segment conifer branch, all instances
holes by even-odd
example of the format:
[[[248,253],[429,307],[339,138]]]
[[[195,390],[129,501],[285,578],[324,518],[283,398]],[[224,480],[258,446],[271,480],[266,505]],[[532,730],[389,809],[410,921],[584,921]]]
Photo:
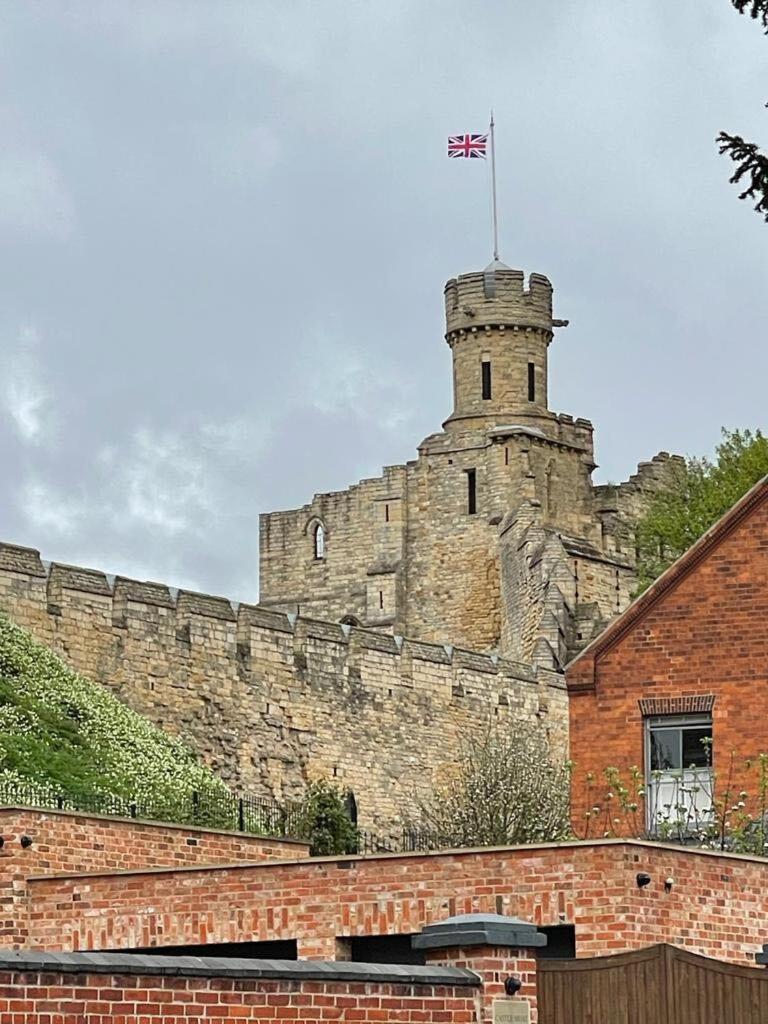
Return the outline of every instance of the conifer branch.
[[[733,5],[741,15],[747,13],[755,20],[760,20],[768,33],[768,0],[732,0]]]
[[[721,131],[717,139],[720,154],[728,154],[737,165],[736,170],[729,180],[732,184],[740,184],[746,176],[748,185],[739,195],[739,199],[757,199],[754,209],[768,221],[768,156],[760,152],[756,144],[747,142],[739,136],[733,136]]]

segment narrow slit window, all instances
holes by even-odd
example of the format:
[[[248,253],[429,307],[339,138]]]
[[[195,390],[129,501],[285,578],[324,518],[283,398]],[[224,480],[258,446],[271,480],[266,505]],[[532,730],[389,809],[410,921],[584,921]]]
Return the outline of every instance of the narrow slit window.
[[[467,485],[467,508],[468,514],[473,515],[477,512],[476,469],[470,469],[466,471]]]
[[[535,402],[536,398],[535,391],[535,364],[529,361],[528,366],[528,400],[531,402]]]
[[[385,522],[389,522],[390,520],[390,513],[389,504],[385,502]]]
[[[325,556],[325,531],[323,525],[318,523],[315,527],[314,532],[314,558],[317,560],[322,560]]]
[[[490,400],[492,396],[492,388],[491,365],[490,361],[485,360],[481,363],[482,381],[482,400]]]
[[[383,591],[379,590],[379,605],[380,609],[384,609],[384,596]]]

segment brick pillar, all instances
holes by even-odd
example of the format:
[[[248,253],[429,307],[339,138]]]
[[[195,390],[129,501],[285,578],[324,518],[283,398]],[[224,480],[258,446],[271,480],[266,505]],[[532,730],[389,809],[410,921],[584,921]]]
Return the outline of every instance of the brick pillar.
[[[479,1021],[483,1024],[534,1024],[537,1020],[537,972],[536,949],[546,944],[546,936],[538,931],[534,925],[516,918],[492,914],[470,914],[457,916],[426,927],[412,940],[414,947],[424,951],[427,963],[466,968],[478,974],[482,980]],[[513,994],[509,994],[517,981],[521,987]]]

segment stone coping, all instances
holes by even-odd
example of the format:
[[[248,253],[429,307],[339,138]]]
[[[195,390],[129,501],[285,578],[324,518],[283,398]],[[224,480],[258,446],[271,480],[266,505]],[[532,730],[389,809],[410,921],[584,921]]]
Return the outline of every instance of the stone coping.
[[[174,874],[251,869],[260,870],[282,868],[311,867],[323,868],[332,863],[348,870],[356,865],[374,861],[387,861],[447,857],[458,857],[505,853],[514,854],[534,854],[539,851],[554,850],[570,850],[593,847],[623,847],[671,853],[684,856],[699,856],[760,864],[768,868],[768,857],[676,845],[629,838],[607,838],[507,846],[459,848],[427,851],[409,851],[363,855],[340,855],[283,860],[245,861],[207,865],[184,865],[177,867],[147,868],[110,871],[78,872],[28,876],[27,881],[31,883],[51,882],[104,877]]]
[[[69,809],[43,808],[18,803],[8,804],[0,803],[0,821],[4,812],[18,812],[42,815],[51,815],[75,818],[82,818],[168,830],[175,830],[205,835],[206,834],[220,835],[242,839],[304,847],[311,845],[303,840],[285,837],[268,835],[180,823],[102,814],[88,811],[78,811]]]
[[[413,936],[412,944],[415,949],[462,949],[476,947],[538,948],[547,945],[547,935],[538,931],[535,925],[516,917],[493,914],[473,913],[455,916],[426,926],[421,933]]]
[[[480,977],[469,969],[436,966],[373,964],[339,961],[299,961],[256,959],[92,952],[62,953],[1,951],[0,956],[0,971],[60,973],[65,974],[101,974],[221,978],[235,979],[346,982],[415,985],[480,986]]]

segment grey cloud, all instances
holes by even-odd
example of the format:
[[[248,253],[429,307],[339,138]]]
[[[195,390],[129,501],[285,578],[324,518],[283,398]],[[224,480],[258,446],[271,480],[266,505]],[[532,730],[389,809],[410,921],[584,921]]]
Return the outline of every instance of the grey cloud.
[[[0,114],[5,136],[0,169],[0,454],[7,483],[0,511],[0,537],[43,548],[46,555],[254,600],[257,592],[258,511],[291,506],[414,455],[416,444],[450,412],[450,358],[442,336],[442,287],[447,276],[484,266],[489,257],[487,166],[446,160],[444,139],[451,132],[483,129],[491,103],[497,115],[503,256],[508,263],[551,276],[559,314],[572,320],[552,345],[551,405],[595,420],[601,478],[621,479],[658,448],[701,453],[715,444],[720,425],[763,425],[767,355],[759,334],[768,313],[764,224],[737,197],[712,140],[721,127],[766,138],[761,81],[768,43],[723,0],[650,0],[642,5],[603,0],[567,0],[551,5],[495,0],[469,8],[452,0],[344,3],[82,2],[8,6],[0,34],[4,86]],[[37,334],[31,357],[18,340],[25,323]]]

